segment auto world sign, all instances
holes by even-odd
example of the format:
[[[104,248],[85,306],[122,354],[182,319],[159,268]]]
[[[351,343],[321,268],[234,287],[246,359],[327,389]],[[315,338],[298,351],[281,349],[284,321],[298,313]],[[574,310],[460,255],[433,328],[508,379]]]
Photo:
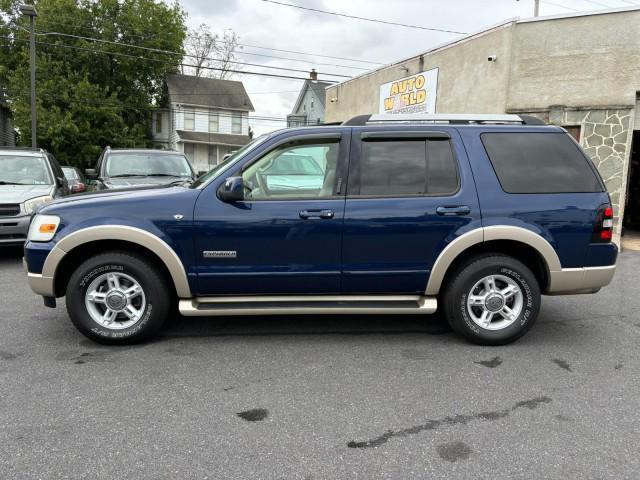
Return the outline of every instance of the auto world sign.
[[[379,109],[379,114],[422,113],[427,113],[431,114],[436,112],[437,82],[438,84],[438,67],[430,70],[426,71],[391,82],[385,84],[380,86]]]

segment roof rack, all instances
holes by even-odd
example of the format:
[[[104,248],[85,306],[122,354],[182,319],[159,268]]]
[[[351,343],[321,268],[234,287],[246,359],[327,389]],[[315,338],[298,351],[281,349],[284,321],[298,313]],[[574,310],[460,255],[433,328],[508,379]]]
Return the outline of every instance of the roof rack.
[[[502,114],[373,114],[371,115],[360,115],[352,118],[343,123],[343,125],[360,126],[387,123],[427,123],[431,124],[484,125],[546,125],[543,121],[535,117],[524,115]]]

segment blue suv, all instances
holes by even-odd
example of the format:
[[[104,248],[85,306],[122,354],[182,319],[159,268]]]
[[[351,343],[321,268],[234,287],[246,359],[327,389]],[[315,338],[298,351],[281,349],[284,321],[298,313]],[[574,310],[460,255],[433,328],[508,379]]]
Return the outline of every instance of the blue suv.
[[[108,191],[55,201],[40,208],[31,223],[24,260],[32,290],[44,297],[46,306],[55,306],[56,298],[65,296],[68,313],[76,327],[89,338],[102,343],[134,343],[155,334],[175,308],[184,316],[215,316],[289,314],[430,314],[440,311],[456,332],[479,344],[496,345],[515,341],[531,328],[538,315],[542,295],[593,293],[612,281],[618,249],[612,241],[613,213],[608,193],[594,165],[564,129],[515,115],[409,115],[357,117],[338,126],[285,129],[256,139],[192,184],[131,191]]]

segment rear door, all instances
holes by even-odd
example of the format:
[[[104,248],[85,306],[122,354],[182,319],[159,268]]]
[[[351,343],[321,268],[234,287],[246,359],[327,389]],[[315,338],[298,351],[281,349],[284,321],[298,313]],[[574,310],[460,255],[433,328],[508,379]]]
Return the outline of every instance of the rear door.
[[[343,238],[343,293],[423,293],[434,261],[445,246],[462,232],[480,226],[480,215],[477,197],[466,154],[456,130],[443,128],[430,131],[403,131],[364,127],[353,131]]]

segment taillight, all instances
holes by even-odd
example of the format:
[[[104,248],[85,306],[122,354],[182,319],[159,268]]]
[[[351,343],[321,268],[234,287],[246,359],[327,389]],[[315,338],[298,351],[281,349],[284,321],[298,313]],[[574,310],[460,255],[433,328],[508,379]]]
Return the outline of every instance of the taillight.
[[[596,218],[593,235],[591,241],[593,243],[607,243],[612,240],[613,228],[613,208],[608,204],[600,206],[596,214]]]
[[[85,191],[86,189],[86,185],[83,183],[79,183],[71,186],[71,191],[75,193],[80,193]]]

